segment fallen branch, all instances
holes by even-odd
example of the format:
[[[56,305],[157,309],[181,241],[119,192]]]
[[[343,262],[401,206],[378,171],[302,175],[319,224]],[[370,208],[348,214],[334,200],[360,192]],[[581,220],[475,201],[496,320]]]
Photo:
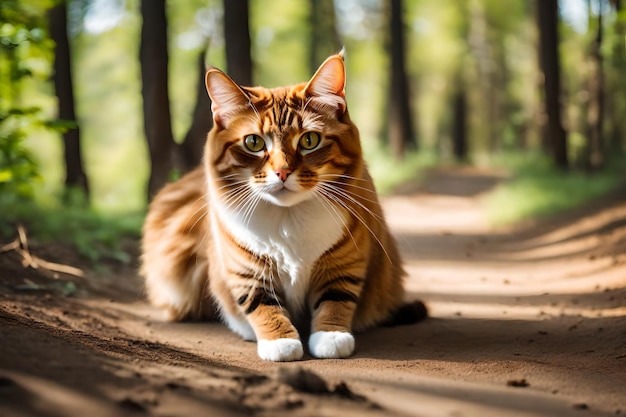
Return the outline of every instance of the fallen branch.
[[[54,272],[58,272],[79,277],[83,277],[84,273],[81,269],[67,265],[47,261],[36,256],[31,253],[29,248],[27,234],[22,224],[17,226],[18,237],[13,241],[0,247],[0,253],[14,251],[22,257],[22,264],[25,268],[30,267],[34,269],[42,268]]]

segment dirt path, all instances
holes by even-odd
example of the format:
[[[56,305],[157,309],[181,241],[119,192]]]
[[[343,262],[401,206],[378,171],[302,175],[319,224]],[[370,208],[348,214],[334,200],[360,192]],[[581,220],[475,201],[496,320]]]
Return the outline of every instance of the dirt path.
[[[294,364],[274,364],[257,359],[255,344],[244,342],[217,323],[168,324],[158,321],[156,312],[142,301],[141,285],[132,268],[111,264],[108,274],[88,273],[87,278],[57,277],[40,270],[23,269],[15,252],[0,254],[0,416],[116,416],[120,415],[195,416],[291,415],[298,416],[590,416],[626,414],[626,192],[548,223],[516,231],[489,229],[483,213],[481,197],[499,178],[472,170],[436,172],[423,188],[385,199],[386,215],[400,243],[409,273],[408,296],[425,299],[433,317],[417,325],[377,329],[358,336],[355,356],[346,360],[319,360],[308,357]],[[35,247],[31,250],[46,258],[76,265],[81,261],[63,248]]]

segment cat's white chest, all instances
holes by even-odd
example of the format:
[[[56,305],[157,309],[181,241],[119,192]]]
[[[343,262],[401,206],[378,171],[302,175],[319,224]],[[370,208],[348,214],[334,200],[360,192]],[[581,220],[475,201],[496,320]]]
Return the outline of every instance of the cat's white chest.
[[[308,288],[312,267],[322,254],[332,247],[344,234],[345,217],[337,211],[330,212],[328,207],[315,200],[305,202],[293,207],[280,207],[261,201],[249,218],[244,219],[243,215],[218,208],[220,219],[237,240],[259,255],[268,255],[277,268],[279,279],[288,303],[297,309],[303,306]]]

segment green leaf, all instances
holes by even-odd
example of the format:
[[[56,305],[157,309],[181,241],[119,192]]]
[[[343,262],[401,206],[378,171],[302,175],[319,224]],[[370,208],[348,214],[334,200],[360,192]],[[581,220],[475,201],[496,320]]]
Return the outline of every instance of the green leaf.
[[[44,126],[50,129],[57,130],[55,131],[65,132],[69,130],[75,129],[79,126],[75,121],[58,119],[53,120],[49,120],[44,122]]]
[[[3,183],[11,181],[13,177],[13,173],[10,170],[6,169],[2,169],[4,170],[0,170],[0,183]]]

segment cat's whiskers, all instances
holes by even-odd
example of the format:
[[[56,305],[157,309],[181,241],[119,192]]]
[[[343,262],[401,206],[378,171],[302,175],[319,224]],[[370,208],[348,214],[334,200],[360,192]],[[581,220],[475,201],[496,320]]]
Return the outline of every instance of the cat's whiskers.
[[[238,208],[240,205],[247,197],[247,196],[253,191],[245,187],[242,187],[238,190],[228,195],[223,197],[222,200],[226,209],[230,210],[234,208]],[[237,209],[232,211],[238,211]]]
[[[329,214],[331,218],[336,224],[347,232],[352,240],[357,251],[361,251],[360,250],[356,241],[345,221],[337,210],[338,210],[331,201],[327,201],[327,200],[320,191],[317,187],[314,190],[314,196],[317,201],[319,201]]]
[[[312,101],[313,97],[309,97],[305,103],[301,110],[301,111],[303,114],[311,101]]]
[[[254,194],[254,190],[248,187],[242,187],[243,192],[239,193],[240,192],[235,193],[225,200],[224,208],[239,215],[247,209],[249,202],[250,196]]]
[[[322,178],[328,177],[339,178],[344,178],[356,181],[368,182],[366,179],[353,176],[345,174],[324,173],[323,173],[317,175]]]
[[[392,262],[391,258],[387,252],[384,246],[378,237],[368,225],[367,223],[357,211],[356,209],[352,207],[338,195],[334,194],[336,190],[331,189],[331,184],[320,183],[320,193],[325,196],[329,199],[338,203],[347,210],[367,229],[374,239],[375,239],[390,262]],[[358,204],[367,211],[371,213],[371,211],[350,197],[349,196],[345,198],[347,198]]]
[[[242,180],[224,187],[220,188],[220,189],[229,187],[231,188],[224,191],[223,190],[223,195],[227,196],[240,191],[244,188],[246,188],[246,184],[248,184],[248,181],[244,180]]]
[[[205,203],[201,204],[192,214],[193,215],[189,216],[183,228],[185,230],[193,230],[193,229],[196,225],[200,219],[206,215],[206,207],[207,209],[206,199],[209,194],[210,193],[205,193],[196,199],[192,204],[192,205],[198,202],[199,200],[204,199]],[[191,227],[191,228],[187,229],[187,226],[190,220],[195,217],[198,212],[200,211],[204,211],[203,215],[198,219],[197,219]]]
[[[239,205],[243,199],[245,199],[252,191],[248,186],[241,185],[223,194],[222,201],[227,209],[229,209],[234,205]]]
[[[259,122],[262,122],[262,119],[259,113],[257,108],[254,105],[251,100],[250,98],[248,101],[248,104],[252,109],[256,115],[258,119]]]
[[[220,191],[228,188],[237,186],[244,183],[247,183],[248,181],[247,179],[243,179],[238,181],[232,182],[230,182],[221,186],[217,188],[216,187],[216,191]]]
[[[346,189],[343,189],[336,186],[327,182],[320,182],[322,186],[326,187],[330,190],[337,193],[356,204],[366,211],[375,219],[380,223],[382,222],[383,218],[372,211],[362,203],[353,196],[355,196],[365,201],[375,204],[377,203],[377,201],[365,198],[357,194]]]
[[[226,188],[231,188],[222,194],[227,207],[229,208],[240,199],[245,198],[245,193],[240,192],[246,188],[241,184],[245,184],[249,181],[243,178],[243,180],[227,183],[217,188],[216,191],[220,191]],[[199,211],[204,211],[203,216],[198,217],[189,230],[193,230],[200,220],[205,217],[207,213],[208,203],[206,202],[197,208],[189,218],[190,219],[194,218]],[[235,177],[240,174],[235,173],[227,175],[225,175],[219,178],[223,180]],[[193,204],[197,203],[199,199],[205,199],[211,194],[208,192],[197,198],[193,203]],[[185,223],[185,228],[188,226]]]
[[[372,194],[376,195],[376,192],[370,189],[365,187],[339,181],[333,180],[323,180],[323,182],[333,184],[340,186],[351,187],[368,192]],[[375,202],[374,200],[368,199],[361,197],[365,200],[371,202]]]
[[[203,248],[205,243],[209,237],[210,235],[209,229],[207,228],[200,241],[198,248]],[[196,257],[196,265],[197,265],[200,259],[200,257]]]
[[[217,180],[224,180],[240,175],[238,172],[234,172],[234,173],[229,174],[218,177]]]
[[[206,210],[206,204],[204,204],[203,203],[202,208],[204,208],[204,212],[199,216],[190,228],[189,231],[193,230],[196,225],[203,219],[207,216],[208,212],[208,210]],[[194,217],[197,214],[200,209],[199,209],[194,213]]]
[[[248,180],[242,180],[234,183],[229,184],[230,189],[223,192],[221,197],[227,209],[230,209],[234,205],[239,205],[249,194],[252,190],[250,186]]]
[[[243,215],[243,222],[248,228],[253,215],[256,208],[262,197],[263,190],[258,188],[251,188],[252,190],[251,198],[246,202],[247,208]]]

